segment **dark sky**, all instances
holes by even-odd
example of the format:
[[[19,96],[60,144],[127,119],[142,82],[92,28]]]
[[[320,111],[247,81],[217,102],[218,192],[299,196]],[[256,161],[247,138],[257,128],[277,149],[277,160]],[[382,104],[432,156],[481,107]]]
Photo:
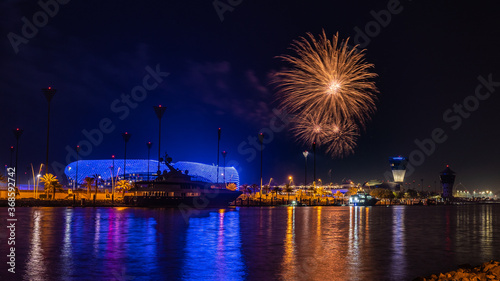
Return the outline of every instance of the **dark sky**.
[[[350,179],[360,183],[373,179],[382,179],[389,168],[388,156],[413,156],[415,171],[406,179],[434,186],[440,172],[447,164],[457,172],[457,183],[470,190],[500,189],[498,112],[500,103],[500,85],[479,86],[480,100],[475,94],[481,78],[500,82],[498,8],[490,1],[277,1],[221,0],[214,3],[231,8],[220,16],[211,1],[73,1],[48,7],[53,15],[47,15],[36,1],[2,1],[0,19],[1,26],[0,89],[2,94],[0,156],[2,164],[10,163],[9,147],[16,144],[11,129],[24,128],[19,151],[19,169],[22,173],[30,163],[37,165],[45,161],[47,103],[40,89],[52,86],[58,90],[52,102],[50,160],[65,166],[70,158],[66,149],[88,140],[83,131],[92,132],[92,149],[82,148],[83,159],[105,159],[114,154],[119,158],[123,157],[125,145],[120,134],[126,131],[132,134],[127,151],[127,158],[147,158],[146,141],[153,141],[152,155],[157,155],[158,123],[151,106],[161,104],[168,108],[162,123],[162,152],[167,151],[175,161],[194,161],[211,164],[216,162],[217,128],[222,127],[221,150],[228,150],[227,163],[237,167],[243,183],[259,183],[259,153],[248,140],[262,130],[267,131],[280,125],[272,111],[276,108],[274,89],[269,84],[269,74],[287,66],[275,56],[290,53],[290,43],[309,32],[317,35],[324,29],[330,37],[336,32],[367,48],[366,59],[375,64],[376,82],[379,92],[376,113],[361,136],[354,154],[343,159],[331,159],[320,149],[317,154],[317,178],[327,179],[330,168],[334,182]],[[302,151],[309,148],[298,145],[288,130],[276,131],[266,141],[264,152],[264,182],[274,177],[281,185],[290,174],[298,182],[303,183],[304,163]],[[414,142],[432,138],[433,130],[441,128],[447,138],[426,155]],[[158,68],[164,75],[147,81],[150,90],[144,94],[138,91],[145,77]],[[122,97],[133,93],[138,94],[126,104]],[[467,104],[461,115],[453,105]],[[106,133],[99,129],[100,122],[108,122]],[[312,156],[309,160],[309,181],[312,175]],[[39,27],[30,28],[34,16]],[[359,30],[367,30],[370,35],[360,36]],[[379,16],[383,24],[372,22]]]

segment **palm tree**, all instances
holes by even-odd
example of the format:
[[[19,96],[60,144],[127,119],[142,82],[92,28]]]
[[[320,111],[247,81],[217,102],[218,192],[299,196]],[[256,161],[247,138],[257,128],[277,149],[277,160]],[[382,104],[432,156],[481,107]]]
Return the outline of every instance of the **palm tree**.
[[[92,187],[93,181],[94,183],[94,178],[89,177],[85,177],[84,180],[84,184],[83,184],[86,188],[87,186],[87,195],[90,196],[90,191]]]
[[[55,175],[48,173],[41,177],[40,181],[44,183],[44,189],[46,193],[47,194],[51,192],[53,193],[53,199],[55,200],[56,189],[62,188],[61,187],[61,183],[60,185],[59,181]]]
[[[269,185],[265,185],[264,184],[263,189],[266,194],[266,199],[267,199],[270,188],[270,186]]]
[[[293,189],[290,185],[290,184],[287,183],[285,186],[284,192],[285,191],[288,195],[287,204],[289,204],[289,199],[290,193],[294,192],[293,191]]]
[[[227,183],[226,189],[233,191],[235,191],[237,187],[235,183],[229,183],[228,185]]]
[[[240,191],[244,192],[243,193],[243,194],[247,194],[249,190],[249,186],[246,184],[242,184],[244,185],[240,186]]]
[[[313,196],[313,198],[316,192],[316,187],[315,189],[314,185],[310,186],[308,189],[310,192],[310,196]]]
[[[7,183],[8,180],[7,179],[1,172],[0,175],[0,182],[5,183]]]
[[[343,199],[343,195],[341,191],[340,190],[336,190],[338,191],[333,195],[337,198],[340,199],[341,196]]]
[[[254,197],[256,196],[258,189],[259,191],[259,186],[256,184],[252,184],[251,188],[254,193]]]
[[[98,187],[98,184],[103,183],[101,182],[105,182],[101,179],[101,176],[97,174],[94,174],[93,177],[94,182],[95,186],[95,194],[97,198]]]
[[[115,189],[122,189],[122,196],[124,196],[125,191],[131,189],[132,187],[132,186],[128,180],[121,180],[116,183]]]

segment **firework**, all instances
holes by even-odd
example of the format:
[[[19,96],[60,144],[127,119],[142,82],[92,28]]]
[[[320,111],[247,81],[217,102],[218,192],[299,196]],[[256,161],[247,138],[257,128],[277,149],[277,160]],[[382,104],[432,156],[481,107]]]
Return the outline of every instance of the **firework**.
[[[349,121],[342,121],[344,122],[335,123],[330,126],[330,132],[328,133],[325,141],[327,146],[327,151],[331,156],[333,158],[342,158],[350,154],[354,153],[354,149],[356,146],[356,142],[359,135],[359,130],[357,125]]]
[[[308,146],[311,146],[313,142],[316,142],[320,147],[326,139],[330,131],[328,127],[329,124],[323,120],[320,116],[311,114],[307,114],[304,116],[296,116],[292,121],[293,126],[291,130],[294,135],[299,142]]]
[[[357,125],[346,120],[340,121],[332,117],[322,117],[318,115],[308,114],[304,116],[296,116],[293,122],[292,132],[299,142],[309,147],[315,142],[320,147],[326,148],[327,153],[331,155],[334,158],[342,158],[352,153],[353,153],[359,133],[359,129]]]
[[[274,76],[273,81],[277,86],[279,100],[281,108],[286,108],[292,113],[300,115],[314,113],[319,116],[334,116],[339,120],[351,120],[363,127],[376,109],[375,103],[377,90],[372,79],[378,75],[370,71],[374,64],[365,63],[364,56],[364,50],[358,51],[356,47],[351,49],[348,45],[348,40],[339,42],[337,33],[330,42],[324,31],[317,41],[312,34],[308,33],[308,39],[303,37],[299,40],[294,41],[291,48],[297,56],[285,55],[278,57],[291,64],[290,68],[277,72]]]
[[[321,146],[325,147],[327,152],[333,157],[343,157],[353,153],[359,133],[359,127],[364,128],[376,109],[375,103],[377,90],[372,80],[378,75],[372,72],[373,64],[365,63],[364,52],[348,46],[348,40],[340,41],[337,33],[330,42],[324,31],[317,41],[312,34],[308,33],[306,38],[302,37],[294,42],[291,48],[297,55],[284,55],[278,57],[290,64],[290,68],[279,71],[274,76],[272,81],[277,87],[277,93],[281,108],[285,109],[296,116],[292,124],[292,132],[298,141],[309,146],[314,142]]]

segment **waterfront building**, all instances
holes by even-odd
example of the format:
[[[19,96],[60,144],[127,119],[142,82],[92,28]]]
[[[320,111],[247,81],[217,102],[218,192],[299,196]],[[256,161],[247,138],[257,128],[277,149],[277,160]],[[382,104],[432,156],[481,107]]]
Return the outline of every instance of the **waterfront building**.
[[[450,169],[448,165],[447,165],[445,169],[441,172],[440,177],[443,195],[441,196],[444,198],[451,198],[453,194],[453,187],[455,179],[455,172]]]
[[[390,157],[389,160],[395,184],[396,183],[403,183],[406,171],[406,166],[408,162],[407,158],[399,156],[400,157]]]

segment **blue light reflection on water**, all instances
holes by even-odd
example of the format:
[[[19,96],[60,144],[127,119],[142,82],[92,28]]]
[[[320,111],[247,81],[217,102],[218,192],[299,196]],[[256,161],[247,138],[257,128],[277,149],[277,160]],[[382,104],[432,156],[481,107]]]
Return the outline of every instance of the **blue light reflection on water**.
[[[406,208],[403,206],[399,206],[392,208],[393,212],[392,233],[392,249],[391,274],[393,278],[403,278],[406,270],[407,264],[405,255],[406,251],[405,230],[405,212]]]
[[[244,280],[245,276],[245,266],[242,257],[241,250],[240,223],[238,211],[228,211],[222,209],[217,212],[213,212],[209,213],[208,217],[194,217],[189,219],[189,226],[186,232],[185,256],[182,268],[182,280]]]

